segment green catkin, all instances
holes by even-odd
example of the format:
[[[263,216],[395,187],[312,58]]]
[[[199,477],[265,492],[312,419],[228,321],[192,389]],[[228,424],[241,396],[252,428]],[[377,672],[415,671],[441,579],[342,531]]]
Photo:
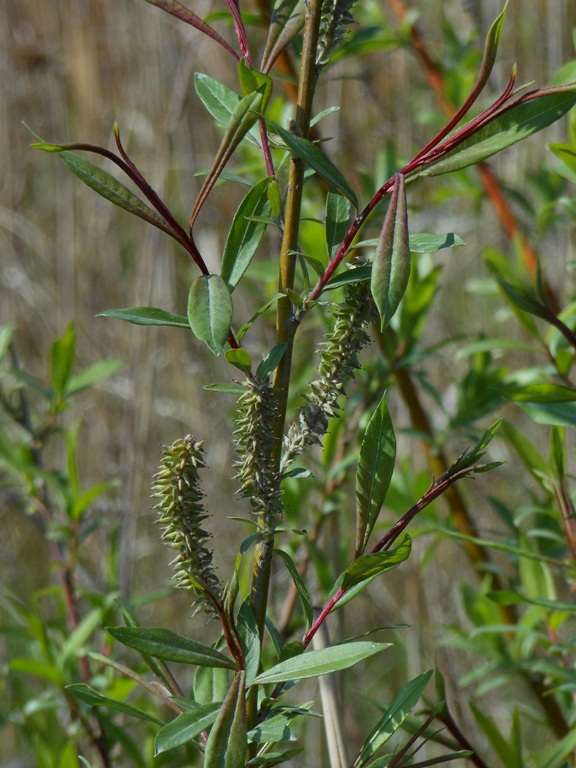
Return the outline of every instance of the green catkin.
[[[309,393],[303,396],[307,403],[300,410],[298,421],[291,425],[285,438],[281,469],[283,473],[296,457],[312,446],[321,443],[321,439],[328,429],[329,419],[337,414],[338,409],[337,400],[345,392],[344,387],[347,382],[354,377],[355,372],[360,366],[357,356],[361,349],[369,344],[370,338],[364,327],[378,319],[378,313],[371,295],[369,280],[351,284],[347,289],[344,301],[334,311],[334,323],[333,328],[326,342],[320,347],[320,361],[317,379],[311,383]]]
[[[276,399],[269,379],[256,379],[244,381],[245,391],[238,400],[239,416],[237,420],[236,442],[239,459],[236,463],[237,472],[236,477],[241,483],[239,493],[250,500],[254,513],[259,515],[265,527],[269,530],[273,530],[276,516],[282,512],[280,478],[274,453],[274,441],[272,425],[276,417],[277,411]]]
[[[201,526],[207,516],[202,501],[204,496],[200,488],[198,471],[205,467],[203,443],[189,435],[176,441],[164,451],[163,458],[159,471],[154,477],[153,496],[159,500],[155,508],[161,513],[158,522],[163,528],[162,540],[180,553],[170,564],[175,572],[174,579],[178,587],[192,591],[195,595],[196,610],[202,610],[214,616],[218,613],[216,606],[221,602],[222,589],[212,567],[212,552],[204,545],[211,536]]]
[[[336,49],[341,42],[350,24],[354,23],[351,10],[355,4],[356,0],[324,0],[322,7],[316,62],[316,66],[319,68],[327,64],[330,58],[331,53]]]

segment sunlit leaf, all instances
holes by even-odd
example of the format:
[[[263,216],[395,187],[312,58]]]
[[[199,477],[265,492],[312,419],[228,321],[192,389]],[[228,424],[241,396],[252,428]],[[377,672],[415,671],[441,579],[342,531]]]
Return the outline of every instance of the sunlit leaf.
[[[117,640],[127,646],[139,652],[162,660],[201,666],[235,669],[235,663],[218,651],[201,643],[163,628],[127,627],[111,627],[106,630]]]
[[[232,302],[229,290],[224,280],[218,275],[200,275],[192,284],[189,295],[188,304],[188,316],[190,327],[197,338],[205,343],[215,355],[219,355],[226,344],[232,321]]]
[[[204,768],[244,768],[247,750],[247,731],[245,681],[245,671],[239,671],[236,676],[219,712],[218,716],[210,732],[206,746],[204,762]]]
[[[221,707],[221,703],[199,704],[192,702],[190,710],[182,713],[158,731],[155,740],[155,755],[157,755],[187,743],[212,726]]]
[[[97,317],[106,317],[124,320],[139,325],[147,325],[170,326],[179,327],[189,329],[190,325],[187,318],[183,316],[170,313],[154,307],[132,307],[134,308],[114,309],[106,310],[98,313]]]

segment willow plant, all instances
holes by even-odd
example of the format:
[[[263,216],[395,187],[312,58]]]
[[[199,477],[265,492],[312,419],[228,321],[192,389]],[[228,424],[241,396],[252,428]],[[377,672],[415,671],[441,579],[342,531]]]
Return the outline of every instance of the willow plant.
[[[434,251],[462,243],[453,233],[409,234],[407,188],[413,183],[474,165],[560,119],[576,104],[576,83],[541,88],[515,87],[515,69],[501,95],[479,114],[468,117],[491,76],[506,9],[490,27],[478,76],[467,98],[446,125],[367,200],[360,200],[354,187],[329,156],[330,144],[320,143],[314,110],[315,87],[349,34],[355,3],[348,0],[285,0],[261,11],[268,35],[258,57],[247,34],[243,14],[235,0],[226,3],[238,45],[232,46],[207,22],[175,0],[147,0],[212,40],[237,70],[238,86],[234,91],[204,73],[196,76],[196,92],[215,122],[223,127],[221,144],[184,225],[150,185],[126,151],[115,125],[116,153],[96,145],[37,142],[34,147],[57,154],[73,173],[104,197],[171,237],[188,255],[199,272],[191,284],[186,315],[154,307],[105,310],[101,315],[140,324],[187,328],[216,355],[224,355],[239,383],[225,387],[238,395],[233,441],[238,456],[233,479],[239,494],[248,500],[254,532],[247,540],[239,534],[239,556],[224,580],[213,569],[208,504],[203,497],[202,478],[206,471],[202,435],[181,436],[166,449],[153,484],[163,541],[178,552],[173,564],[176,586],[189,592],[197,610],[213,616],[221,630],[212,647],[166,628],[143,628],[125,611],[127,626],[108,630],[118,641],[138,652],[164,685],[155,691],[178,715],[157,732],[157,754],[188,744],[195,747],[198,762],[207,768],[273,765],[292,760],[300,748],[292,746],[300,721],[312,715],[311,704],[284,697],[298,681],[346,669],[384,651],[390,644],[356,637],[325,647],[309,648],[333,612],[410,556],[411,542],[406,529],[416,515],[458,481],[497,466],[481,459],[499,424],[492,425],[474,446],[462,454],[388,531],[374,532],[391,481],[396,455],[396,440],[385,392],[380,391],[362,437],[356,473],[356,523],[354,551],[322,608],[314,614],[312,593],[294,559],[278,543],[286,534],[283,488],[286,480],[305,482],[300,460],[323,444],[331,422],[342,417],[343,398],[361,364],[360,352],[376,338],[389,334],[409,283],[413,253]],[[324,708],[331,766],[429,765],[458,758],[481,764],[458,729],[452,728],[453,748],[420,763],[414,760],[416,745],[440,709],[389,755],[384,748],[419,700],[432,674],[426,671],[402,689],[353,757],[349,754],[337,709]],[[227,168],[248,143],[259,152],[260,167],[232,222],[218,272],[211,272],[197,243],[197,222],[216,182],[229,179]],[[233,301],[264,238],[270,244],[269,232],[277,232],[278,292],[241,328],[237,327]],[[317,370],[295,412],[289,406],[289,393],[301,324],[310,313],[322,313],[327,333],[319,348]],[[302,605],[300,637],[285,637],[272,622],[269,588],[274,561],[287,567]],[[317,182],[325,192],[325,258],[322,262],[303,251],[300,238],[304,194]],[[292,120],[285,126],[268,117],[277,62],[292,65],[298,83]],[[219,679],[210,696],[185,694],[166,662],[192,664]],[[275,309],[275,342],[261,361],[252,359],[244,343]],[[115,710],[119,703],[84,685],[70,689],[85,703]],[[136,195],[116,177],[84,158],[88,152],[112,161],[140,192]],[[253,558],[250,593],[242,594],[239,573],[244,559]],[[379,216],[382,220],[379,237],[362,239],[364,234]],[[303,765],[320,765],[319,756],[306,754]],[[443,709],[442,723],[454,723]],[[231,536],[240,529],[232,519]]]

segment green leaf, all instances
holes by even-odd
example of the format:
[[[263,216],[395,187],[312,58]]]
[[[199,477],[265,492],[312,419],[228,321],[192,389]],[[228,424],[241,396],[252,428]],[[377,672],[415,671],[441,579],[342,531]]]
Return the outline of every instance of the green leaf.
[[[353,268],[339,274],[329,280],[324,290],[329,290],[341,287],[347,284],[368,280],[371,278],[372,270],[372,266],[370,265]]]
[[[245,682],[245,671],[238,671],[209,735],[205,753],[204,768],[244,768],[247,751],[247,732]]]
[[[410,182],[417,178],[450,173],[484,161],[493,155],[545,128],[565,115],[576,103],[576,84],[555,87],[548,92],[542,89],[542,95],[526,103],[522,103],[506,111],[446,154],[431,164],[412,173],[407,177]]]
[[[289,681],[294,681],[326,674],[348,668],[373,655],[389,647],[390,643],[358,642],[351,642],[319,650],[311,651],[278,664],[257,676],[253,681],[253,685],[259,685]]]
[[[229,290],[224,280],[218,275],[201,275],[192,284],[189,295],[188,304],[188,316],[190,327],[197,338],[205,343],[215,355],[219,355],[226,344],[232,321],[232,302]]]
[[[358,209],[358,203],[355,193],[339,170],[313,142],[298,136],[283,128],[273,121],[266,118],[267,122],[272,126],[274,132],[278,134],[291,152],[298,157],[323,178],[338,190]]]
[[[557,426],[576,427],[576,403],[572,402],[544,403],[536,403],[518,402],[519,407],[535,422],[542,425],[551,426]]]
[[[576,401],[576,390],[558,384],[548,383],[530,384],[513,388],[504,389],[502,394],[508,399],[520,403],[564,403]]]
[[[268,199],[268,188],[272,179],[266,178],[257,183],[247,194],[236,211],[226,242],[222,259],[221,276],[228,286],[231,293],[236,287],[250,263],[264,235],[267,225],[259,221],[254,221],[250,217],[266,217],[270,215],[271,209]]]
[[[213,725],[222,703],[199,704],[190,702],[190,711],[182,713],[158,731],[155,740],[155,756],[189,742]]]
[[[198,667],[195,671],[193,684],[194,700],[200,704],[210,704],[222,702],[226,696],[230,686],[230,675],[229,670],[219,667]]]
[[[246,685],[250,685],[251,681],[257,675],[260,662],[260,653],[261,647],[259,631],[252,607],[250,596],[244,600],[241,606],[236,621],[236,625],[241,642],[244,656],[246,679]]]
[[[513,285],[508,282],[493,269],[492,271],[494,278],[497,282],[506,298],[516,307],[524,312],[545,319],[549,319],[550,312],[538,299],[529,287],[523,288]]]
[[[267,75],[260,72],[249,67],[244,58],[238,62],[238,73],[241,87],[245,95],[257,91],[261,92],[263,96],[262,111],[265,111],[267,105],[272,91],[272,81]]]
[[[412,253],[432,253],[443,249],[466,245],[463,239],[453,233],[448,233],[440,235],[425,233],[409,234],[409,248]],[[367,247],[377,247],[379,243],[378,237],[354,243],[354,248]]]
[[[214,161],[204,181],[192,211],[189,224],[190,230],[192,230],[197,217],[210,192],[234,151],[258,119],[258,115],[263,109],[263,95],[260,90],[246,95],[238,104],[231,116]]]
[[[298,593],[302,607],[307,631],[310,627],[313,619],[312,601],[309,592],[300,575],[293,560],[288,553],[276,548],[275,554],[282,559],[291,576]]]
[[[417,703],[420,698],[432,675],[432,669],[414,679],[406,685],[394,699],[372,731],[361,748],[357,758],[354,762],[355,768],[360,768],[377,753],[377,752],[396,732]]]
[[[350,219],[352,212],[352,207],[348,199],[337,188],[331,187],[327,196],[326,205],[326,241],[328,257],[332,257],[342,242],[348,230]]]
[[[243,348],[236,349],[230,349],[225,354],[227,361],[246,374],[250,374],[252,365],[251,359],[247,351]]]
[[[211,647],[163,628],[127,627],[111,627],[106,630],[117,640],[127,646],[139,652],[162,660],[201,666],[235,669],[236,665],[230,659]]]
[[[98,314],[97,317],[107,317],[124,320],[139,325],[174,326],[189,329],[190,324],[187,318],[183,316],[170,313],[158,308],[152,307],[132,307],[134,308],[114,309],[106,310]]]
[[[356,477],[356,534],[355,557],[361,555],[364,551],[385,499],[393,472],[396,454],[396,441],[393,427],[387,405],[386,392],[371,417],[362,441]]]
[[[242,97],[220,82],[209,76],[201,73],[195,73],[194,83],[196,92],[210,114],[217,122],[223,125],[227,125],[231,117],[238,105],[241,101]]]
[[[262,379],[270,375],[276,368],[284,355],[287,348],[287,344],[283,342],[274,346],[260,364],[257,370],[257,376]]]
[[[239,342],[243,337],[245,333],[246,333],[256,320],[259,317],[264,313],[274,304],[281,298],[286,294],[280,293],[276,293],[269,302],[268,302],[256,312],[248,322],[240,328],[237,335]]]
[[[344,590],[348,590],[358,585],[372,580],[377,576],[385,572],[395,568],[409,557],[411,549],[411,541],[410,536],[406,535],[401,543],[397,548],[358,557],[345,571],[341,586]]]
[[[112,375],[124,364],[122,360],[112,360],[108,361],[102,361],[87,368],[80,373],[69,378],[65,392],[66,396],[71,396],[107,378]]]
[[[87,684],[82,683],[66,685],[66,690],[70,691],[76,698],[92,706],[103,706],[109,709],[127,714],[133,717],[153,723],[162,725],[162,721],[156,717],[134,706],[118,700],[105,696]]]
[[[381,317],[381,329],[383,332],[395,313],[408,285],[410,273],[410,253],[408,237],[408,228],[407,207],[404,176],[397,173],[390,202],[380,236],[372,267],[371,290]]]
[[[30,145],[34,148],[57,153],[66,166],[84,183],[110,202],[170,234],[174,235],[172,229],[165,219],[145,203],[127,187],[106,171],[75,153],[57,145],[41,142]]]
[[[55,397],[59,399],[64,397],[75,359],[75,333],[73,325],[69,324],[63,336],[53,342],[51,349],[50,372],[50,383]]]

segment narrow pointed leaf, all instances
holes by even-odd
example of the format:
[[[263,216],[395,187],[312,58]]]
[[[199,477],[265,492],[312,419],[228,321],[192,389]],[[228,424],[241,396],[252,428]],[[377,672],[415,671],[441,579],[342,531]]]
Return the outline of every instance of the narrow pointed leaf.
[[[549,90],[542,90],[541,96],[519,104],[504,112],[435,162],[410,174],[409,182],[421,177],[433,176],[453,172],[484,161],[493,155],[514,144],[540,131],[561,118],[576,105],[576,84],[572,83]]]
[[[396,443],[394,431],[387,405],[386,392],[369,421],[361,446],[356,477],[356,558],[363,553],[386,496],[393,472],[396,453]]]
[[[344,590],[348,590],[361,584],[368,583],[374,579],[375,577],[395,568],[409,557],[411,549],[411,539],[407,534],[401,543],[397,548],[358,557],[348,568],[345,572],[341,585]]]
[[[267,225],[261,221],[254,221],[253,216],[264,220],[270,216],[271,210],[267,192],[271,180],[267,177],[255,185],[247,194],[236,211],[226,242],[222,259],[221,276],[228,286],[230,291],[234,290],[248,267],[265,233]]]
[[[245,60],[241,59],[238,65],[238,71],[240,83],[245,96],[256,91],[261,92],[263,96],[262,107],[262,111],[265,111],[267,105],[272,91],[272,81],[267,75],[260,72],[249,67]]]
[[[354,762],[355,768],[360,768],[365,765],[398,729],[417,703],[421,696],[432,675],[431,670],[409,682],[395,698],[373,730],[362,747],[358,756]]]
[[[135,215],[171,235],[176,236],[167,221],[144,202],[127,187],[109,173],[74,152],[66,150],[61,147],[42,142],[31,145],[32,147],[57,153],[66,166],[82,181],[100,195],[112,203]]]
[[[66,685],[66,690],[70,691],[76,698],[92,706],[103,706],[109,709],[116,711],[150,722],[157,724],[162,724],[162,721],[146,712],[134,706],[118,700],[113,699],[102,694],[87,684],[81,683]]]
[[[205,753],[204,768],[244,768],[247,751],[247,730],[245,684],[245,671],[239,671],[236,676],[209,735]]]
[[[190,324],[187,318],[183,316],[170,313],[158,308],[152,307],[132,307],[134,308],[111,309],[98,313],[97,317],[106,317],[124,320],[139,325],[171,326],[185,328],[190,328]]]
[[[75,394],[109,377],[117,371],[125,362],[121,360],[107,360],[95,364],[87,368],[80,373],[70,378],[67,384],[65,394],[68,396]]]
[[[155,741],[155,756],[189,742],[213,725],[222,703],[198,704],[194,701],[192,709],[181,714],[158,731]]]
[[[205,179],[191,214],[189,223],[191,230],[198,215],[216,181],[236,148],[258,119],[258,115],[263,109],[264,98],[260,90],[246,95],[238,104],[231,116],[225,133],[213,164]]]
[[[389,647],[389,643],[360,642],[343,643],[343,644],[320,650],[308,652],[280,663],[259,675],[253,680],[253,684],[264,684],[298,680],[326,674],[348,668],[365,659]]]
[[[243,98],[219,81],[203,73],[196,73],[194,83],[196,92],[199,97],[208,111],[216,121],[222,125],[227,125],[232,115]]]
[[[274,553],[283,560],[291,576],[299,596],[303,611],[307,631],[310,627],[313,619],[312,601],[309,592],[300,575],[292,558],[284,551],[277,549]]]
[[[202,275],[193,282],[190,290],[188,304],[188,316],[190,327],[198,339],[206,343],[214,354],[219,355],[222,351],[226,343],[232,320],[232,303],[230,293],[224,280],[218,275]]]
[[[283,128],[273,121],[267,119],[267,121],[281,138],[291,152],[298,157],[323,178],[337,189],[358,209],[358,203],[355,193],[339,170],[313,142],[298,136]]]
[[[201,666],[235,669],[235,663],[217,650],[196,641],[163,628],[127,627],[111,627],[106,630],[117,640],[127,646],[141,653],[167,661],[190,664]]]
[[[192,26],[218,43],[230,53],[235,59],[239,58],[237,53],[231,47],[217,32],[193,12],[176,0],[145,0],[151,4],[162,9],[171,15]]]
[[[285,353],[288,345],[284,342],[283,342],[274,346],[260,364],[257,370],[257,376],[261,379],[268,377],[277,367]]]
[[[352,210],[350,202],[338,189],[331,187],[328,194],[326,202],[326,242],[329,259],[333,256],[338,247],[342,242],[348,229]]]
[[[515,402],[542,403],[564,403],[576,401],[576,390],[558,384],[548,383],[530,384],[511,389],[504,390],[503,394],[506,398]]]
[[[285,48],[302,27],[303,23],[303,14],[295,12],[300,0],[277,0],[272,10],[267,37],[262,57],[261,67],[263,72],[268,72],[281,51]]]
[[[397,173],[390,201],[374,258],[371,277],[371,291],[381,318],[381,329],[383,332],[395,313],[408,285],[410,270],[410,253],[408,233],[407,207],[404,176]]]

